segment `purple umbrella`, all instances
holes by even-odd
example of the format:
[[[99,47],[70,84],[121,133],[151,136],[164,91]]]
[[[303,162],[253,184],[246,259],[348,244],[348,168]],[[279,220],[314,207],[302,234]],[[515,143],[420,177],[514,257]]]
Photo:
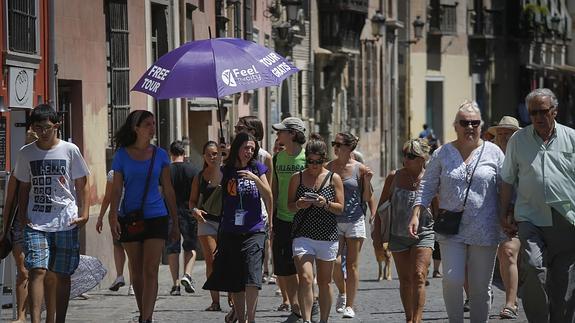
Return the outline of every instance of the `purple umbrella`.
[[[253,42],[235,38],[217,38],[189,42],[167,53],[158,59],[145,73],[131,90],[145,93],[157,99],[206,97],[219,98],[235,93],[271,86],[278,86],[284,79],[298,71],[294,65],[278,54]]]

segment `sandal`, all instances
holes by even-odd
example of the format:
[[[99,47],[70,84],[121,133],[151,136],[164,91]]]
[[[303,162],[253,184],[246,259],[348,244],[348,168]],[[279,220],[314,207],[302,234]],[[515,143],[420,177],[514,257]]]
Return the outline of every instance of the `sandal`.
[[[232,294],[228,294],[228,298],[227,299],[229,307],[233,307],[233,301],[231,295]]]
[[[432,277],[435,278],[441,278],[443,277],[441,273],[438,271],[433,271]]]
[[[517,319],[518,317],[518,309],[517,307],[513,308],[511,307],[505,306],[501,311],[499,314],[500,318],[503,319]]]
[[[236,316],[233,306],[229,313],[225,316],[225,323],[236,323],[238,320]]]
[[[282,303],[277,309],[277,311],[286,311],[286,312],[290,310],[290,305],[285,303]]]
[[[219,303],[212,303],[210,306],[205,309],[205,311],[221,311],[221,308]]]

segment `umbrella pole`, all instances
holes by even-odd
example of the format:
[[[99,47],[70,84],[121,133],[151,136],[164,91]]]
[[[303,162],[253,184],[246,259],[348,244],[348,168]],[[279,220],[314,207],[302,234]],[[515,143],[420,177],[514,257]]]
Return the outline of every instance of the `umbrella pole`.
[[[220,129],[220,140],[219,138],[220,144],[225,144],[226,142],[223,132],[222,117],[223,119],[221,109],[220,102],[219,98],[215,98],[217,99],[217,106],[218,116]]]

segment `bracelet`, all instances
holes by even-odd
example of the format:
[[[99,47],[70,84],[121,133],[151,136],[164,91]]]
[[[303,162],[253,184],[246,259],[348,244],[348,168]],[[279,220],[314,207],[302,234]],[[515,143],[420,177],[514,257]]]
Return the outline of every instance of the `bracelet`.
[[[299,199],[295,201],[295,206],[297,210],[300,210],[301,209],[298,205],[297,203],[299,202]]]

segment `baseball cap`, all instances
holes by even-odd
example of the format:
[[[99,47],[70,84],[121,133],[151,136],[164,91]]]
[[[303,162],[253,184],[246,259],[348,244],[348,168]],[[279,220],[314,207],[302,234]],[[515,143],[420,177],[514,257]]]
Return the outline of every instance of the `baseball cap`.
[[[280,123],[272,125],[272,128],[277,131],[284,130],[291,130],[298,131],[302,133],[305,133],[306,129],[304,123],[300,118],[294,117],[289,117],[287,118],[286,118]]]

